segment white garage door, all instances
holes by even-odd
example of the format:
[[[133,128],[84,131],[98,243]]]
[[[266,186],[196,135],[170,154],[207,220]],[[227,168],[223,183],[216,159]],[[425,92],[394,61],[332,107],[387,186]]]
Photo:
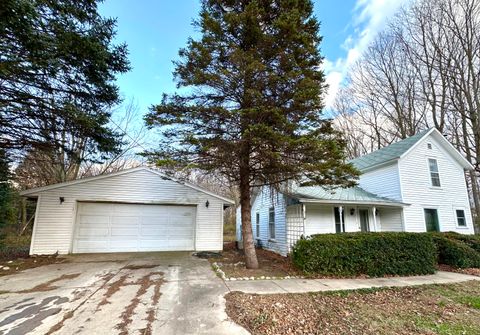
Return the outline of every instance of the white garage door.
[[[194,250],[195,222],[196,206],[188,206],[153,205],[135,204],[103,203],[92,203],[82,202],[78,204],[73,247],[73,253],[105,252],[167,251],[179,251]]]

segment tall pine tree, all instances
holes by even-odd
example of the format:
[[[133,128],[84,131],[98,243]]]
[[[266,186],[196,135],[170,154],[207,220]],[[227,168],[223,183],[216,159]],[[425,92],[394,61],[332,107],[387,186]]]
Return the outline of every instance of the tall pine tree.
[[[309,0],[203,0],[199,20],[194,23],[201,33],[200,40],[189,39],[187,47],[179,51],[181,60],[177,62],[174,75],[183,94],[164,95],[162,102],[152,108],[146,119],[147,125],[160,127],[163,135],[160,149],[151,154],[160,165],[171,167],[191,167],[222,174],[239,186],[242,227],[247,268],[258,268],[253,240],[251,222],[251,189],[256,186],[269,185],[276,187],[290,179],[309,184],[348,186],[354,184],[355,168],[345,163],[344,144],[340,134],[332,128],[330,121],[322,117],[323,96],[326,85],[321,67],[319,24],[313,14],[313,3]]]
[[[114,82],[115,75],[129,70],[126,44],[114,44],[116,20],[98,15],[97,0],[1,0],[0,8],[0,147],[16,152],[31,149],[65,151],[70,149],[66,142],[89,140],[85,149],[94,152],[114,152],[118,143],[118,135],[106,126],[109,121],[111,107],[120,101],[118,89]]]

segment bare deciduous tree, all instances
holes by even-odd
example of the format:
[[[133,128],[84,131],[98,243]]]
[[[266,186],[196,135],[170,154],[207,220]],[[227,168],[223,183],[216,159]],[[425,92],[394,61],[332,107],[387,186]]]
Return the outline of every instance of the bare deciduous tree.
[[[359,155],[374,148],[383,146],[393,140],[405,138],[425,128],[434,126],[444,134],[466,157],[477,169],[468,173],[467,178],[476,217],[480,219],[480,189],[479,185],[480,163],[480,0],[421,0],[412,3],[407,7],[402,8],[390,22],[385,31],[379,34],[356,65],[350,70],[348,86],[340,92],[335,105],[338,116],[337,125],[347,130],[347,136],[355,149],[350,150],[352,155]]]

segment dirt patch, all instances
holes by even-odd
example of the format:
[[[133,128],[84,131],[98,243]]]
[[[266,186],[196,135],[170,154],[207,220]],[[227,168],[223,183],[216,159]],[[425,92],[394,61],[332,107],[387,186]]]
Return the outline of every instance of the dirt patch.
[[[292,263],[290,258],[282,256],[270,251],[262,249],[256,249],[257,256],[260,269],[246,269],[245,264],[245,257],[243,251],[235,248],[230,244],[222,253],[221,257],[208,259],[211,263],[216,262],[225,273],[227,277],[262,277],[260,276],[271,277],[302,276],[303,274],[300,270],[296,269]]]
[[[253,295],[236,292],[230,293],[226,296],[226,311],[231,318],[254,334],[403,334],[479,334],[480,306],[480,281],[446,285],[433,285],[411,288],[366,289],[367,290],[298,294]]]
[[[139,285],[140,286],[136,293],[135,297],[131,301],[130,303],[125,309],[121,315],[122,321],[115,327],[120,331],[120,335],[128,335],[128,326],[133,322],[132,318],[135,310],[141,301],[141,297],[145,294],[150,287],[154,286],[154,293],[152,297],[152,307],[148,310],[147,315],[147,327],[143,330],[143,334],[152,334],[152,324],[155,319],[155,308],[157,305],[160,298],[160,288],[163,282],[162,278],[156,279],[157,280],[152,279],[152,276],[163,276],[163,272],[152,272],[142,277],[137,281],[132,284]]]
[[[35,257],[30,257],[7,260],[0,261],[0,276],[10,275],[28,269],[53,264],[57,264],[66,262],[66,258],[59,258],[55,256],[37,256]]]
[[[53,286],[54,283],[64,280],[74,279],[80,275],[80,273],[76,273],[72,274],[65,274],[61,276],[48,281],[44,283],[38,285],[30,289],[15,292],[18,293],[24,293],[41,292],[50,291],[58,288],[58,286]]]
[[[452,266],[448,265],[447,265],[442,264],[438,265],[438,270],[443,271],[460,273],[470,275],[476,276],[480,276],[480,268],[466,268],[464,269],[456,268]]]

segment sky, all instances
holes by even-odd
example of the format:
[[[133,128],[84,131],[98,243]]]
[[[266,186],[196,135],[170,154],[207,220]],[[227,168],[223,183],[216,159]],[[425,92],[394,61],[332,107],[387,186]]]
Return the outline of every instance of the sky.
[[[172,93],[177,88],[172,75],[174,67],[172,61],[178,60],[178,50],[185,46],[188,38],[198,36],[191,24],[193,19],[197,18],[200,7],[198,0],[105,0],[98,9],[103,16],[117,18],[117,33],[116,42],[126,42],[129,50],[129,57],[132,67],[131,71],[118,77],[117,81],[123,98],[127,101],[133,101],[138,107],[141,114],[145,114],[150,106],[160,102],[163,93]],[[361,55],[375,35],[385,27],[385,22],[397,11],[401,4],[409,0],[314,0],[315,15],[321,23],[320,33],[323,37],[321,51],[325,59],[323,65],[329,87],[326,99],[327,108],[331,107],[338,89],[342,85],[349,68]]]

